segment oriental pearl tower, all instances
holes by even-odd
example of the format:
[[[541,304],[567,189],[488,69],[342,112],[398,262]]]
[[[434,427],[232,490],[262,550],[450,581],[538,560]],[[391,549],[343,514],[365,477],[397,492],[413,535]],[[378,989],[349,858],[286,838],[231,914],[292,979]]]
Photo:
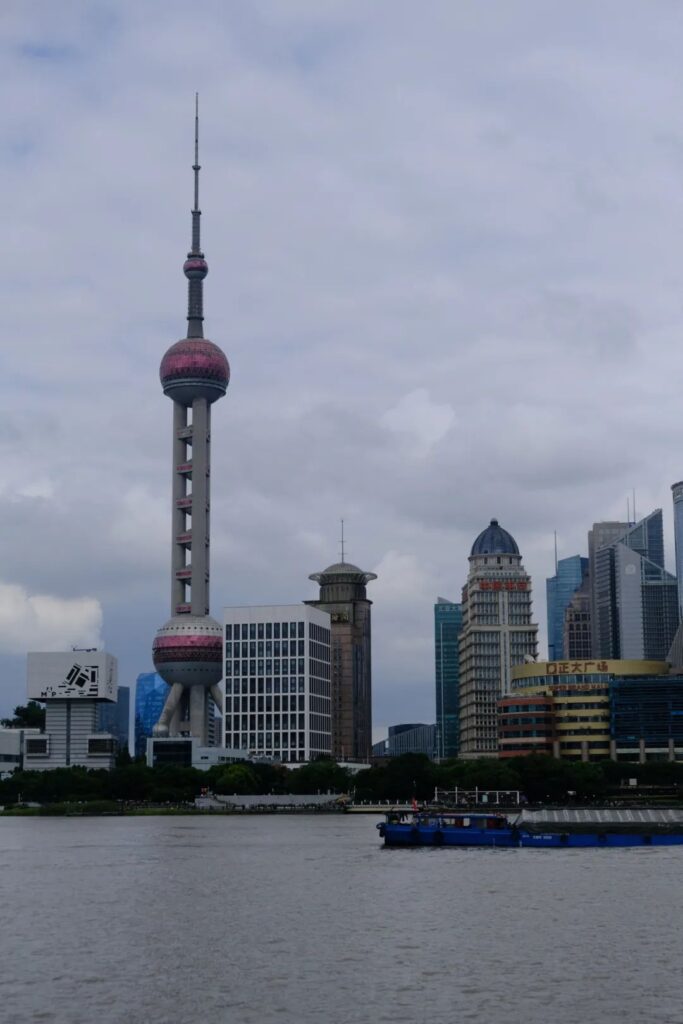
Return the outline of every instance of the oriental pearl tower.
[[[210,697],[221,707],[223,698],[218,684],[222,676],[222,628],[209,614],[210,452],[211,404],[225,395],[230,376],[229,362],[221,349],[203,336],[203,282],[209,270],[200,245],[198,134],[198,104],[196,98],[195,115],[194,206],[192,210],[192,244],[183,268],[188,284],[188,336],[170,347],[161,361],[160,378],[163,391],[173,402],[171,617],[157,632],[153,645],[154,667],[171,688],[153,735],[158,736],[190,735],[206,745]]]

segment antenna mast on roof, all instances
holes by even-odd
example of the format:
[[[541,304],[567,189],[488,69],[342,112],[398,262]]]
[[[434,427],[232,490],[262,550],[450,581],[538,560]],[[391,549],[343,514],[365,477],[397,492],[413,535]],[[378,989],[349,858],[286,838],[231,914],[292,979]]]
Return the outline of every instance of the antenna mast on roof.
[[[343,518],[340,520],[341,524],[341,563],[343,564],[345,561],[345,556],[344,533],[344,522]]]

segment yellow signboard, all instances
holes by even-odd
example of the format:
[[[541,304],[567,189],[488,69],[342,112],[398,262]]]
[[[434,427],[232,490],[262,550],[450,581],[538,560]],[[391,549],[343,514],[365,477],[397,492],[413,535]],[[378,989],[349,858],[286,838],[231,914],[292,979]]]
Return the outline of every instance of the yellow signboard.
[[[596,659],[594,660],[562,661],[527,663],[512,667],[511,674],[513,680],[545,677],[551,679],[556,676],[602,674],[613,676],[636,676],[667,675],[669,671],[668,662],[644,660]]]

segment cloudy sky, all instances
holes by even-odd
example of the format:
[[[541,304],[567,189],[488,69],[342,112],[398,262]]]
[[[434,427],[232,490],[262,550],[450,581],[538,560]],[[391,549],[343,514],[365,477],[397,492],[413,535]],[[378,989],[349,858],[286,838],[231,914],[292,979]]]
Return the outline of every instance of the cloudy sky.
[[[670,484],[683,476],[681,393],[683,377],[683,5],[669,0],[603,0],[600,4],[523,0],[423,0],[305,0],[232,2],[5,0],[0,11],[0,168],[2,172],[0,481],[3,523],[0,566],[0,714],[25,698],[25,650],[102,643],[119,657],[121,684],[151,668],[150,641],[169,611],[171,404],[158,386],[158,364],[166,348],[185,333],[185,283],[181,270],[190,235],[193,94],[201,95],[203,244],[211,268],[205,289],[206,334],[229,355],[233,380],[213,419],[212,606],[296,601],[316,596],[307,576],[339,558],[339,517],[346,520],[347,558],[380,576],[372,585],[375,725],[434,718],[432,608],[436,595],[458,598],[472,541],[493,515],[515,535],[534,580],[535,611],[545,643],[545,578],[552,570],[554,529],[561,556],[586,552],[586,532],[595,519],[623,518],[634,486],[640,513],[664,507],[670,569],[674,568]]]

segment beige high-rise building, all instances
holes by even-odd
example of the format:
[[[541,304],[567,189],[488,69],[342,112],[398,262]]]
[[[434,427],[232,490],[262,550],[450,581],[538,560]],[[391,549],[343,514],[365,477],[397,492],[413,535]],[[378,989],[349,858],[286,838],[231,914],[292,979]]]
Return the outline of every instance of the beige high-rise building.
[[[342,561],[308,577],[320,585],[320,596],[318,600],[304,602],[329,613],[331,620],[331,744],[332,756],[338,760],[366,760],[370,758],[372,741],[371,631],[371,602],[367,597],[365,584],[377,578],[376,574],[364,571],[352,564]]]
[[[497,700],[511,691],[511,667],[537,658],[537,625],[532,622],[532,596],[531,579],[523,567],[518,547],[513,537],[493,518],[490,524],[475,540],[469,558],[469,575],[462,593],[463,626],[460,638],[460,756],[464,758],[497,756]]]

